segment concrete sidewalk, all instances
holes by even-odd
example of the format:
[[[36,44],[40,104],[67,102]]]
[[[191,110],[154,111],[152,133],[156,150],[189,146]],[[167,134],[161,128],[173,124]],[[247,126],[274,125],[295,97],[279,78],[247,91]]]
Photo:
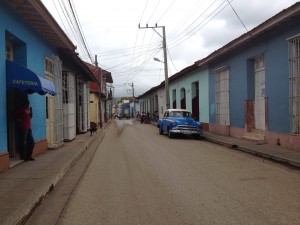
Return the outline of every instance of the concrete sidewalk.
[[[89,133],[77,135],[75,140],[66,143],[60,148],[53,150],[49,150],[37,157],[35,161],[30,161],[24,162],[0,174],[0,225],[14,225],[21,224],[35,208],[63,177],[71,167],[89,147],[97,148],[104,136],[105,131],[100,129],[97,133],[92,136]]]
[[[300,168],[300,152],[295,151],[281,147],[282,146],[267,144],[263,144],[259,145],[253,142],[240,139],[232,137],[216,135],[205,131],[203,136],[205,140],[218,144],[226,146],[233,149],[242,151],[268,159],[291,166],[295,167]]]

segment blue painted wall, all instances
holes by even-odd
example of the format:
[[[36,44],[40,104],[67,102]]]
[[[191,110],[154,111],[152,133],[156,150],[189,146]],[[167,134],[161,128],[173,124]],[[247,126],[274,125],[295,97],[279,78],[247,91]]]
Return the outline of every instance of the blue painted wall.
[[[300,21],[298,24],[298,28],[292,28],[282,34],[275,37],[269,44],[269,48],[266,54],[266,83],[269,83],[266,86],[266,94],[268,97],[268,107],[269,115],[268,113],[269,130],[281,132],[286,133],[290,133],[289,108],[289,79],[288,56],[288,43],[287,39],[300,33]]]
[[[288,43],[287,39],[300,33],[300,22],[294,22],[287,25],[283,28],[277,28],[269,33],[259,40],[253,41],[242,48],[237,49],[229,55],[224,56],[217,61],[209,64],[209,99],[210,111],[209,118],[211,123],[215,123],[215,89],[214,85],[215,78],[214,71],[219,68],[225,66],[229,66],[230,104],[230,121],[232,127],[244,128],[245,122],[244,101],[248,99],[254,99],[254,81],[253,58],[264,53],[265,65],[265,94],[268,98],[268,130],[274,132],[289,133],[290,128],[289,119],[289,109],[288,94],[289,90],[288,69]]]
[[[5,54],[5,29],[4,25],[5,25],[4,21],[6,20],[4,16],[6,14],[4,6],[5,5],[3,1],[0,1],[0,88],[1,92],[0,97],[0,103],[1,107],[0,114],[0,153],[8,151],[7,150],[7,127],[6,120],[7,122],[6,105],[6,85]]]
[[[7,125],[6,106],[6,84],[5,53],[5,34],[8,33],[14,36],[23,43],[14,53],[15,61],[20,64],[25,66],[40,76],[44,76],[44,58],[47,56],[57,55],[56,49],[50,45],[31,27],[25,22],[23,18],[10,7],[5,1],[0,1],[0,79],[0,89],[2,93],[0,96],[0,103],[3,107],[0,111],[0,152],[6,152],[8,147],[7,140]],[[46,138],[46,125],[45,102],[45,97],[35,93],[28,96],[33,110],[32,127],[33,131],[33,135],[36,141]]]
[[[169,87],[170,105],[172,109],[173,95],[173,90],[176,90],[176,96],[177,108],[180,108],[180,91],[183,87],[184,88],[186,93],[186,109],[192,111],[192,83],[199,81],[199,109],[200,121],[203,122],[208,123],[209,121],[209,103],[208,99],[209,91],[208,89],[209,85],[208,86],[209,81],[208,70],[206,69],[198,69],[198,70],[188,73],[184,76],[181,78],[177,79],[174,81],[170,82]]]

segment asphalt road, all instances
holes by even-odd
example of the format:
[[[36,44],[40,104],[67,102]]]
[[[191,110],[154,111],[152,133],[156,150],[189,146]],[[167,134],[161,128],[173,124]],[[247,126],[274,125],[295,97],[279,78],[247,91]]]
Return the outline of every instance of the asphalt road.
[[[228,224],[247,225],[300,224],[300,171],[270,162],[257,157],[233,150],[201,140],[194,140],[190,138],[182,138],[170,139],[165,135],[159,135],[157,128],[150,125],[135,123],[125,120],[117,120],[108,129],[104,138],[61,215],[58,224],[63,225],[175,225],[193,224],[198,225]]]

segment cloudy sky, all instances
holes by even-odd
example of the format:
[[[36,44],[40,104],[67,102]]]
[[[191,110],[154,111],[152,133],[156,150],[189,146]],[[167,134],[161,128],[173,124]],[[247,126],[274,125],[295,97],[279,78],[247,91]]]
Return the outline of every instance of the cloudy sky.
[[[126,96],[132,96],[132,83],[134,88],[135,96],[141,95],[152,87],[160,84],[164,79],[164,70],[163,63],[154,61],[154,57],[158,58],[163,62],[162,39],[162,30],[161,26],[165,26],[168,52],[168,65],[169,77],[197,61],[205,57],[214,51],[273,16],[284,9],[299,1],[292,0],[173,0],[55,0],[41,0],[65,32],[77,47],[78,52],[83,61],[95,63],[95,55],[97,55],[99,66],[112,73],[114,92],[115,97]],[[72,13],[77,17],[78,23],[73,19]],[[79,34],[77,24],[83,35]],[[155,25],[159,28],[152,29]]]

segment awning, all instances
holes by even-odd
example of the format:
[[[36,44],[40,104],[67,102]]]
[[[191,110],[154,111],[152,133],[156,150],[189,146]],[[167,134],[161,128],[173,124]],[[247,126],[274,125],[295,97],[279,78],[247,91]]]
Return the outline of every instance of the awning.
[[[7,88],[10,89],[16,88],[31,94],[36,92],[37,93],[41,95],[50,94],[54,96],[55,95],[56,95],[55,87],[52,81],[49,80],[43,77],[37,75],[32,71],[23,66],[20,65],[12,61],[8,60],[6,60],[6,66],[7,84]]]

